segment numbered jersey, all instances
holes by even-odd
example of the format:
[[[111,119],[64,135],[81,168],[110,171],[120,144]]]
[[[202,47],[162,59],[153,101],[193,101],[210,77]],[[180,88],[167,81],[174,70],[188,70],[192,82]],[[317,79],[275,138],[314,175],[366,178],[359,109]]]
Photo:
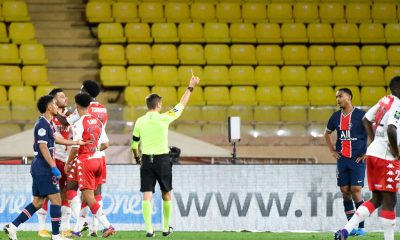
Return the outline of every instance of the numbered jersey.
[[[102,122],[104,126],[106,126],[108,119],[107,109],[101,104],[97,102],[91,102],[88,108],[88,113],[97,118]]]
[[[399,130],[400,124],[400,100],[396,97],[392,95],[384,97],[374,106],[367,112],[365,116],[367,119],[375,124],[375,137],[373,142],[369,146],[367,151],[367,155],[387,160],[395,160],[394,156],[390,153],[389,143],[388,139],[387,132],[388,125],[393,125],[397,127],[397,139],[399,143],[400,137]]]
[[[71,126],[66,126],[62,124],[61,123],[56,117],[53,117],[52,121],[54,129],[55,129],[55,134],[57,134],[68,140],[72,139],[72,135]],[[55,144],[55,158],[63,162],[66,162],[68,154],[69,154],[69,149],[67,145]]]

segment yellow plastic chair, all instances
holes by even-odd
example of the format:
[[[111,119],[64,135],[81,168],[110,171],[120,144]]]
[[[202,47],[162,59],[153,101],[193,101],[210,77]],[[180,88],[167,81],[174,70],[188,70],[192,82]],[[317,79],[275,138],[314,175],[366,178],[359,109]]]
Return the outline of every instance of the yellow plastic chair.
[[[360,85],[360,81],[359,81],[357,68],[353,66],[346,67],[342,66],[338,66],[333,68],[333,80],[336,86],[342,85],[343,86],[356,86]]]
[[[258,45],[256,49],[256,55],[258,62],[259,65],[282,65],[283,63],[282,51],[279,45]]]
[[[230,96],[232,103],[232,105],[239,106],[253,106],[257,105],[256,96],[254,87],[250,86],[232,86],[230,92]]]
[[[257,63],[255,49],[253,45],[249,44],[233,44],[230,49],[231,51],[231,56],[232,62],[233,64],[256,65]]]
[[[24,1],[4,1],[2,7],[4,20],[7,22],[19,22],[30,21],[27,5]]]
[[[392,45],[388,47],[387,52],[388,58],[390,65],[395,65],[399,66],[400,64],[400,46],[398,45]]]
[[[355,2],[349,2],[351,3],[347,3],[345,8],[346,8],[345,12],[346,18],[348,23],[357,23],[355,24],[364,23],[370,23],[371,21],[371,14],[370,5],[369,3]]]
[[[115,20],[115,22],[126,23],[134,23],[139,22],[137,7],[137,4],[133,2],[125,2],[117,1],[119,2],[114,2],[112,6],[112,14]]]
[[[328,66],[311,66],[307,68],[307,80],[310,86],[333,86],[334,84],[333,80],[333,76],[331,68]]]
[[[396,24],[390,23],[385,25],[385,34],[386,42],[389,44],[396,44],[400,43],[400,24]]]
[[[267,11],[269,22],[274,23],[288,23],[293,22],[292,10],[292,6],[290,4],[284,3],[272,3],[268,5]]]
[[[25,84],[26,85],[32,86],[45,85],[50,85],[50,83],[48,79],[47,67],[43,66],[23,66],[22,71],[22,80]]]
[[[150,45],[146,44],[128,44],[126,48],[126,60],[127,58],[129,64],[137,64],[142,65],[149,64],[153,64],[152,53],[152,51]]]
[[[176,65],[180,62],[179,61],[177,57],[177,50],[175,45],[171,44],[154,44],[152,47],[152,57],[155,64],[169,64]]]
[[[124,101],[126,105],[131,106],[141,106],[145,105],[145,99],[150,93],[149,88],[144,86],[129,86],[124,88]]]
[[[387,55],[385,46],[381,45],[364,45],[361,49],[361,57],[363,65],[387,65],[388,63]]]
[[[108,87],[118,87],[127,86],[128,84],[127,78],[126,75],[126,71],[124,67],[120,66],[102,66],[100,70],[100,80],[103,86]]]
[[[205,66],[203,70],[203,76],[205,85],[230,85],[231,83],[229,77],[229,72],[227,67],[225,66]]]
[[[232,104],[232,102],[230,98],[230,93],[228,88],[227,87],[215,86],[209,86],[204,88],[204,97],[207,104],[208,105],[227,106]],[[204,110],[203,108],[203,113],[207,113]]]
[[[361,65],[361,55],[359,47],[355,45],[340,45],[335,48],[335,56],[337,64],[338,65]]]
[[[192,71],[194,75],[200,78],[201,80],[199,85],[205,85],[203,77],[203,70],[201,66],[192,66],[194,65],[188,66],[182,66],[182,65],[178,67],[178,80],[181,86],[187,86],[192,76]]]
[[[195,64],[203,65],[205,64],[204,51],[202,45],[198,44],[180,44],[178,50],[178,56],[181,64],[190,64],[197,65]]]
[[[89,23],[95,23],[112,22],[113,20],[111,8],[111,4],[107,2],[96,2],[92,1],[86,4],[86,18]]]
[[[180,121],[185,122],[199,122],[201,121],[202,113],[202,109],[200,106],[196,106],[192,104],[193,100],[193,95],[195,94],[192,94],[187,106],[186,106],[184,110],[179,118]],[[180,96],[179,93],[179,89],[178,92],[178,96]],[[206,103],[204,102],[205,103],[201,105],[203,105]]]
[[[148,24],[146,23],[127,23],[125,26],[125,35],[127,39],[128,43],[151,43],[153,40],[150,33],[150,28]]]
[[[0,58],[0,64],[17,64],[21,63],[21,59],[19,58],[19,54],[17,46],[14,44],[10,44],[6,43],[8,44],[0,44],[0,53],[1,51]]]
[[[242,17],[244,22],[247,23],[265,23],[267,20],[267,8],[265,3],[261,2],[246,2],[242,4]]]
[[[178,123],[176,127],[176,131],[179,133],[193,137],[197,138],[202,136],[203,135],[201,127],[199,124],[189,123]]]
[[[161,2],[141,2],[139,5],[138,11],[141,22],[151,23],[158,22],[165,22],[166,20],[164,16],[163,6]]]
[[[333,29],[334,39],[336,43],[359,43],[360,41],[359,35],[358,28],[356,24],[336,23],[338,24],[335,24]]]
[[[327,3],[321,3],[319,7],[319,15],[321,19],[321,23],[344,23],[345,21],[344,5],[341,3],[329,2],[325,2]]]
[[[14,22],[10,24],[9,29],[9,35],[13,43],[18,44],[31,43],[35,43],[37,42],[35,38],[35,29],[32,23],[30,22]]]
[[[245,105],[248,104],[246,100],[250,100],[252,99],[248,99],[248,95],[246,95],[245,99],[237,98],[232,98],[233,105],[227,108],[227,112],[228,116],[239,116],[240,118],[241,124],[243,123],[248,124],[253,122],[254,120],[253,108],[254,104],[249,105]],[[239,101],[235,103],[236,100],[240,100]],[[246,102],[243,103],[244,99]],[[232,88],[231,90],[231,95],[232,93]]]
[[[229,74],[231,82],[233,86],[255,85],[256,84],[253,67],[249,66],[231,66],[229,70]]]
[[[190,101],[189,99],[188,105],[193,106],[204,106],[205,104],[204,95],[203,91],[201,87],[196,87],[196,88],[191,94]],[[183,96],[183,95],[187,89],[186,85],[178,88],[178,97]],[[199,120],[201,118],[199,118],[195,120]],[[185,110],[186,112],[186,107]]]
[[[306,29],[304,24],[302,23],[283,23],[281,27],[281,36],[283,40],[284,43],[307,43],[308,41]]]
[[[5,87],[6,86],[0,86],[0,109],[5,106],[9,106],[10,102],[7,97],[7,91]],[[1,109],[0,111],[1,113]]]
[[[362,87],[363,86],[385,86],[386,84],[382,67],[372,66],[361,66],[359,69],[359,79]]]
[[[307,29],[307,33],[309,40],[310,43],[334,43],[333,32],[331,25],[326,23],[309,23]]]
[[[295,20],[295,22],[302,23],[318,23],[320,19],[319,18],[318,6],[316,3],[310,2],[298,2],[294,4],[293,9],[293,16]]]
[[[336,104],[336,99],[335,94],[331,86],[311,86],[308,93],[309,95],[310,105],[315,106],[331,106]]]
[[[21,79],[21,69],[17,66],[0,65],[0,85],[11,86],[16,86],[23,85],[23,83]]]
[[[256,43],[256,37],[254,25],[249,23],[232,23],[230,27],[230,35],[232,43]]]
[[[11,105],[18,106],[29,106],[36,103],[35,102],[34,95],[34,91],[32,87],[30,86],[11,86],[8,91],[8,94]]]
[[[4,23],[2,22],[0,22],[0,43],[7,43],[11,40],[10,39],[8,36],[6,27]],[[0,10],[1,12],[1,8]]]
[[[0,125],[0,138],[2,138],[16,134],[20,132],[21,132],[21,128],[20,128],[19,124],[13,123],[3,123],[1,124]]]
[[[325,131],[326,127],[327,119],[329,119],[332,115],[334,111],[334,107],[322,106],[315,106],[308,108],[308,113],[307,118],[309,122],[316,123],[322,123],[323,125],[322,131],[320,131],[321,135],[323,135]],[[315,126],[314,125],[310,126],[311,127]],[[336,105],[336,101],[335,104],[333,105]],[[335,95],[334,98],[335,100]]]
[[[361,90],[361,97],[362,105],[365,106],[373,106],[383,97],[387,95],[386,91],[384,87],[362,87]]]
[[[204,36],[207,43],[229,43],[231,40],[229,35],[229,31],[228,26],[226,23],[206,23],[204,26]]]
[[[256,38],[258,43],[280,43],[282,42],[281,35],[280,27],[278,24],[274,23],[258,23],[256,26]]]
[[[256,82],[258,86],[280,86],[282,85],[280,73],[280,68],[276,66],[257,66],[255,69],[254,77]]]
[[[127,60],[125,58],[125,53],[124,49],[122,45],[112,44],[102,44],[99,48],[99,61],[101,65],[121,65],[125,66],[127,64]]]
[[[37,86],[35,92],[35,100],[37,101],[41,96],[48,95],[50,92],[51,91],[57,87],[50,85],[45,86],[43,85],[39,85],[41,86]]]
[[[156,86],[177,86],[179,85],[177,68],[174,66],[154,66],[153,69],[153,77]]]
[[[205,58],[207,62],[207,64],[231,64],[230,50],[228,46],[224,44],[207,44],[204,50],[205,54]]]
[[[309,52],[308,54],[310,59],[311,65],[329,65],[331,66],[336,65],[334,51],[333,47],[330,45],[313,45],[308,48]]]
[[[176,25],[173,23],[154,23],[152,26],[151,30],[153,39],[155,43],[175,43],[179,42]]]
[[[174,87],[162,86],[155,86],[151,88],[151,93],[155,93],[162,97],[162,103],[165,108],[164,112],[170,110],[170,107],[175,106],[178,102],[177,97],[176,90]]]
[[[214,3],[210,2],[195,2],[191,4],[190,13],[191,11],[191,17],[193,21],[194,22],[198,22],[202,23],[209,22],[216,22],[215,7]]]
[[[166,2],[165,7],[165,18],[166,16],[168,22],[174,22],[178,23],[183,22],[189,22],[190,19],[190,15],[189,6],[187,2]]]
[[[126,42],[126,38],[124,36],[124,31],[122,26],[121,23],[100,23],[98,26],[98,38],[100,43],[124,43]]]
[[[20,54],[22,61],[23,65],[44,65],[48,63],[43,45],[41,44],[22,44],[20,47]]]
[[[282,98],[285,106],[286,105],[293,105],[297,106],[302,105],[309,105],[308,95],[307,88],[303,86],[285,86],[282,90]]]
[[[400,76],[400,66],[389,66],[385,68],[385,77],[386,85],[389,86],[391,80],[396,76]]]
[[[374,3],[372,6],[372,13],[371,15],[374,23],[397,23],[398,19],[396,15],[396,3]]]
[[[178,35],[182,43],[201,43],[205,42],[205,41],[202,24],[198,23],[180,23],[178,27]]]
[[[283,105],[282,95],[280,87],[276,86],[258,86],[256,90],[256,96],[257,100],[261,106],[279,106]]]
[[[262,125],[259,123],[276,123],[280,122],[280,111],[279,107],[269,106],[256,106],[258,107],[254,107],[254,120],[257,124],[256,125],[255,124],[256,130],[259,125]],[[255,131],[258,133],[258,137],[262,135],[259,130]]]
[[[379,43],[383,44],[386,42],[383,25],[378,23],[361,23],[359,27],[359,32],[361,43]]]
[[[151,86],[155,84],[153,78],[153,74],[152,69],[148,66],[129,66],[127,69],[127,79],[129,83],[129,85],[134,86]]]
[[[284,61],[285,65],[307,65],[309,64],[308,55],[308,50],[306,46],[304,45],[285,45],[282,50],[283,56]]]
[[[242,22],[240,5],[239,3],[231,2],[221,2],[218,4],[216,4],[216,16],[219,22],[233,23]]]
[[[284,86],[307,86],[308,84],[306,76],[306,71],[304,67],[300,66],[283,66],[281,69],[281,79]]]
[[[226,106],[206,106],[202,107],[202,113],[201,120],[205,122],[221,122],[226,121],[227,117],[227,110]],[[227,90],[227,93],[229,93],[229,90]],[[205,126],[209,125],[210,124],[206,124]]]

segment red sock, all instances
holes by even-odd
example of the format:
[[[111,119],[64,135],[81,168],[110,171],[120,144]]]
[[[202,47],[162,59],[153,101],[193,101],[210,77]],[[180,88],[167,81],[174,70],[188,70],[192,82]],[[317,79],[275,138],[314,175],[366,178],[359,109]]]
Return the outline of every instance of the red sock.
[[[67,190],[66,196],[67,194],[67,199],[70,201],[75,197],[77,196],[77,191],[75,190]]]
[[[375,210],[376,208],[374,204],[373,205],[371,201],[367,201],[363,203],[362,206],[365,206],[369,211],[371,215]]]
[[[64,200],[62,200],[62,206],[69,207],[70,207],[70,205],[68,201]]]
[[[43,202],[42,208],[46,211],[48,211],[48,201],[47,197],[44,201],[44,204]]]
[[[382,210],[381,213],[381,217],[387,219],[391,220],[395,220],[396,216],[394,211]]]
[[[94,197],[97,202],[101,201],[102,199],[102,195],[95,195]]]
[[[95,203],[91,206],[90,207],[92,214],[95,215],[100,208],[101,207],[99,203],[97,202]]]
[[[84,207],[88,206],[86,202],[82,202],[81,205],[81,209],[86,208]]]

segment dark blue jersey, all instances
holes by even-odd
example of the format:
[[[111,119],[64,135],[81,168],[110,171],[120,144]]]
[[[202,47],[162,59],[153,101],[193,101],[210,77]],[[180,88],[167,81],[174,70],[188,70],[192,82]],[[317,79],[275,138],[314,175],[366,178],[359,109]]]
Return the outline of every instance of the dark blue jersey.
[[[47,146],[53,159],[54,159],[54,147],[55,141],[53,128],[51,123],[42,115],[37,121],[34,128],[34,142],[33,146],[34,152],[34,159],[31,166],[31,174],[36,175],[50,175],[52,174],[50,165],[48,163],[44,158],[39,148],[39,144],[44,142]]]
[[[337,132],[336,150],[343,156],[349,158],[358,157],[366,153],[367,147],[367,134],[362,123],[362,119],[366,113],[364,111],[354,107],[354,110],[348,114],[344,115],[341,110],[334,113],[329,120],[327,126],[327,130],[331,132],[336,130]]]

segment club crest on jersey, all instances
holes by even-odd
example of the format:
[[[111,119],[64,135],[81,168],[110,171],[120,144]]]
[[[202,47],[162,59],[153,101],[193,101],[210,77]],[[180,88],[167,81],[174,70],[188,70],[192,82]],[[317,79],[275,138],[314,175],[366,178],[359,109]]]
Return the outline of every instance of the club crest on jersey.
[[[399,120],[400,118],[400,111],[396,111],[394,117]]]
[[[44,136],[46,135],[46,130],[44,128],[40,128],[38,131],[38,135],[43,137]]]

